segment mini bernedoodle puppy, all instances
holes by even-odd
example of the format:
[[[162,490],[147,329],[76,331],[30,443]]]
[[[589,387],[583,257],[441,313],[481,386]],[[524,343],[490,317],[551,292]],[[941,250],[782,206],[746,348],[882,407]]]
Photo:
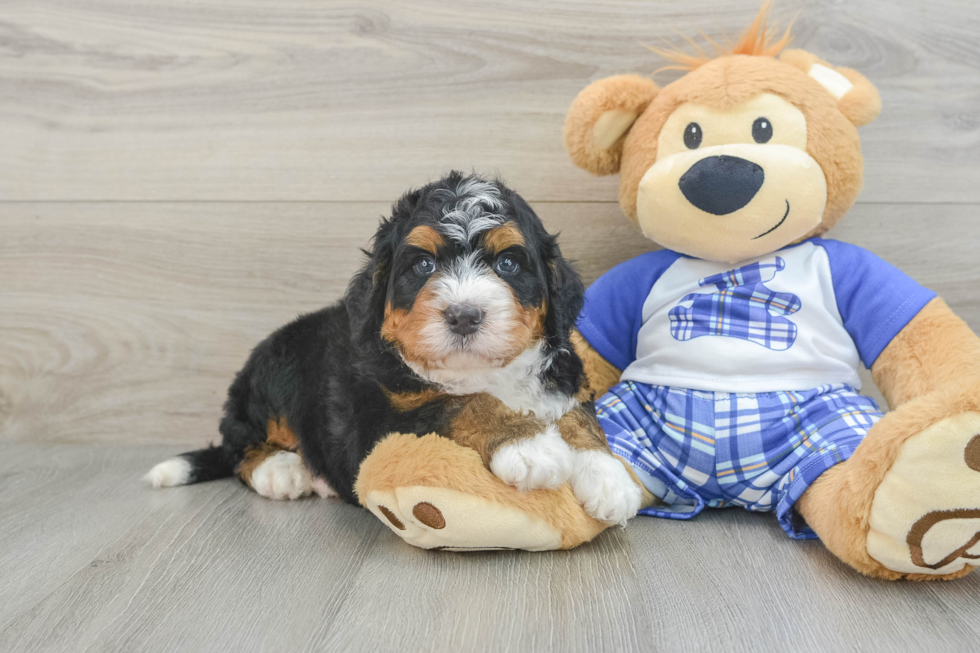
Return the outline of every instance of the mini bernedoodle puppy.
[[[364,268],[353,278],[342,301],[285,325],[257,346],[231,386],[220,426],[222,445],[185,453],[154,466],[146,478],[156,487],[196,483],[234,475],[263,496],[275,499],[336,495],[357,505],[353,488],[361,462],[387,433],[437,433],[478,451],[495,476],[521,490],[553,489],[567,481],[589,515],[608,523],[623,523],[637,512],[641,500],[640,489],[610,450],[597,420],[582,363],[569,338],[583,301],[583,284],[525,200],[500,182],[455,173],[407,194],[394,205],[391,218],[382,220]]]

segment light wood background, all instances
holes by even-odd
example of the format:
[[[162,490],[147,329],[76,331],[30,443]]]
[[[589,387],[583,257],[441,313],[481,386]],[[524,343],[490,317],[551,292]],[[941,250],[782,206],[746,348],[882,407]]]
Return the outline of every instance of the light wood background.
[[[616,179],[595,179],[570,165],[561,145],[561,126],[567,105],[589,80],[619,72],[651,73],[664,63],[641,44],[681,43],[681,34],[735,35],[755,14],[756,0],[475,1],[337,2],[322,0],[2,0],[0,24],[0,650],[517,650],[842,649],[969,650],[980,638],[980,576],[942,585],[874,583],[844,568],[817,543],[789,541],[770,516],[720,510],[686,523],[641,518],[569,553],[430,554],[406,547],[366,512],[332,501],[268,502],[229,481],[153,493],[138,480],[153,462],[214,438],[225,389],[253,345],[276,325],[339,297],[380,217],[399,194],[454,167],[499,174],[532,203],[588,279],[652,246],[619,215]],[[980,5],[971,0],[780,1],[774,14],[784,24],[795,16],[796,45],[865,73],[882,91],[884,115],[862,131],[867,185],[855,209],[831,235],[867,247],[939,292],[977,330],[980,325]]]

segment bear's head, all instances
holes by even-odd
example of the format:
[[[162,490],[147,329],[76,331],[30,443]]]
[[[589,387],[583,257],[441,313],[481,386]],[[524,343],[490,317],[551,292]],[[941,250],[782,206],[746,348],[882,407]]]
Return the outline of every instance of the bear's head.
[[[597,80],[581,92],[569,110],[564,129],[565,144],[574,163],[595,175],[621,174],[620,205],[648,238],[665,247],[694,257],[733,263],[772,252],[794,242],[826,232],[853,205],[862,185],[862,157],[857,127],[874,121],[881,108],[877,90],[864,76],[850,69],[835,67],[802,50],[782,50],[789,40],[789,30],[774,44],[765,27],[768,11],[766,6],[734,46],[714,58],[671,55],[690,72],[661,89],[648,78],[625,74]]]

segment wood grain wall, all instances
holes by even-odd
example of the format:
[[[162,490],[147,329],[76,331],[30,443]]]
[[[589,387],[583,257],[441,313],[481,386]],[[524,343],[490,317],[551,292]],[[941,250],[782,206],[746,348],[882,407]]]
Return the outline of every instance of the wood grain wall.
[[[560,141],[564,111],[588,81],[617,72],[651,73],[664,63],[642,44],[683,43],[678,34],[736,35],[758,9],[756,0],[698,0],[696,13],[689,3],[646,0],[334,2],[326,0],[5,0],[0,7],[0,438],[10,441],[171,443],[177,448],[213,439],[225,388],[255,342],[284,320],[338,298],[378,220],[398,194],[455,167],[499,174],[533,203],[588,280],[651,246],[620,216],[615,178],[592,178],[569,163]],[[867,185],[854,211],[831,235],[868,247],[941,293],[978,330],[980,325],[980,38],[980,12],[973,0],[780,2],[773,14],[784,24],[795,16],[796,45],[863,72],[881,89],[884,115],[863,131]]]

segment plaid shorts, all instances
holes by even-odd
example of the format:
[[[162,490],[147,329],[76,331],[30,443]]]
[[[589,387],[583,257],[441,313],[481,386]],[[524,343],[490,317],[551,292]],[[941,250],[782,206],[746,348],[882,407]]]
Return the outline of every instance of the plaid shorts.
[[[781,527],[794,539],[813,539],[817,535],[793,514],[792,506],[818,476],[838,462],[847,460],[882,414],[875,402],[845,385],[826,385],[809,391],[736,394],[690,390],[625,381],[611,388],[596,404],[598,419],[615,454],[630,462],[644,484],[666,504],[640,510],[640,514],[687,520],[707,507],[741,506],[752,511],[775,511]]]

